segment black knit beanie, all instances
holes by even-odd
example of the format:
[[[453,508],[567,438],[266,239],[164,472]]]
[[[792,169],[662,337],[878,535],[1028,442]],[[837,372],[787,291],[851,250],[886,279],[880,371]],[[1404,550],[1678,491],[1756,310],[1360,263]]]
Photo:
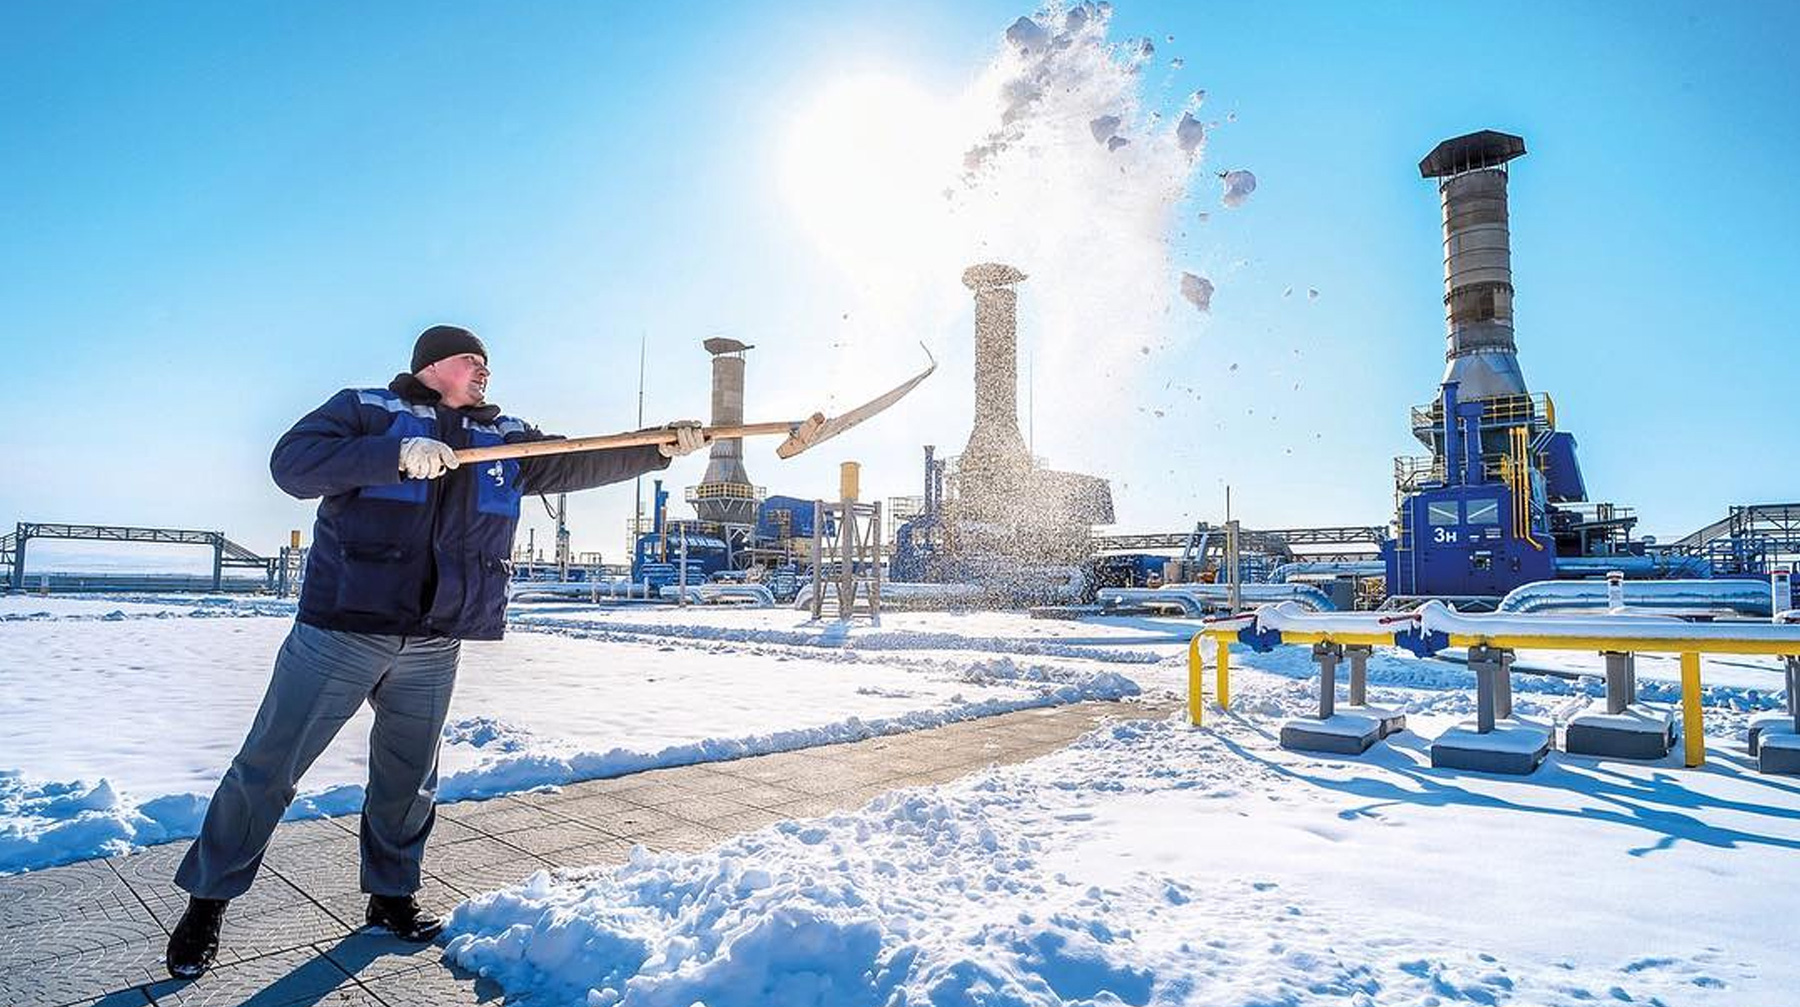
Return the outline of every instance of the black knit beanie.
[[[468,329],[449,325],[435,325],[423,332],[418,338],[413,351],[411,363],[411,372],[416,374],[437,361],[463,353],[473,353],[482,357],[484,362],[489,358],[482,341]]]

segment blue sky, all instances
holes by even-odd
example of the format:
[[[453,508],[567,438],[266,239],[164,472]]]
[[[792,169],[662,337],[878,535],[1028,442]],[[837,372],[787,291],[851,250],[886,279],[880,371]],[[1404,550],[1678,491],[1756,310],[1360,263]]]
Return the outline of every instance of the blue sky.
[[[0,519],[217,527],[255,548],[272,549],[311,514],[268,482],[266,452],[287,425],[338,387],[386,383],[424,325],[455,320],[481,332],[495,354],[494,400],[551,430],[580,435],[633,425],[639,339],[650,343],[646,404],[652,421],[706,412],[705,336],[724,333],[759,345],[750,360],[750,413],[783,415],[873,394],[919,363],[909,340],[878,339],[854,280],[802,229],[782,176],[800,112],[834,82],[875,72],[935,96],[959,93],[983,70],[1022,4],[917,2],[904,5],[301,4],[10,4],[0,11],[0,298],[13,396]],[[1800,82],[1783,47],[1800,26],[1795,4],[1666,4],[1380,5],[1123,4],[1111,34],[1157,39],[1158,69],[1144,84],[1152,105],[1204,87],[1215,129],[1170,256],[1219,283],[1211,313],[1181,315],[1146,376],[1082,404],[1034,400],[1038,454],[1113,478],[1123,530],[1166,529],[1221,516],[1223,483],[1251,525],[1382,523],[1392,514],[1391,456],[1412,453],[1404,409],[1432,398],[1443,364],[1437,195],[1415,164],[1441,138],[1484,127],[1523,134],[1531,151],[1512,172],[1517,338],[1528,383],[1555,396],[1595,496],[1638,507],[1647,532],[1684,533],[1744,501],[1797,498],[1791,415],[1800,369],[1786,293],[1800,269],[1800,199],[1789,177],[1800,148]],[[920,443],[960,448],[969,412],[968,311],[918,334],[946,363],[919,405],[792,464],[752,445],[750,472],[773,492],[828,494],[840,459],[858,458],[875,493],[917,493]],[[572,508],[576,547],[620,556],[630,486],[581,494]],[[1254,169],[1261,184],[1248,205],[1222,210],[1210,171]],[[1209,390],[1198,402],[1162,403],[1156,377]],[[1022,286],[1022,355],[1031,356],[1033,287]],[[703,462],[690,458],[670,475],[677,488],[697,481]]]

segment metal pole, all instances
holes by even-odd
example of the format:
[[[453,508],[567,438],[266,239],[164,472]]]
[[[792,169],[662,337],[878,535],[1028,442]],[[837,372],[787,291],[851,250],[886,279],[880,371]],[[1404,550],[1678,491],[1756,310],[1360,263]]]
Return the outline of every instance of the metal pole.
[[[679,544],[678,571],[678,607],[686,607],[687,603],[686,589],[687,585],[687,557],[688,535],[687,529],[683,527]]]
[[[635,556],[639,537],[642,533],[641,525],[642,515],[641,485],[642,474],[634,478],[634,509],[631,542],[628,551]],[[637,409],[637,429],[643,429],[644,400],[645,352],[647,337],[641,330],[640,335],[640,366]]]
[[[857,533],[854,504],[845,501],[842,505],[838,540],[841,568],[838,584],[839,611],[837,616],[841,621],[853,618],[855,603],[854,555],[853,550]]]
[[[1786,659],[1786,679],[1788,711],[1791,715],[1796,733],[1800,735],[1800,656],[1789,655]]]
[[[1239,523],[1234,519],[1227,522],[1227,536],[1228,596],[1229,614],[1235,614],[1241,610],[1241,566],[1239,552]]]
[[[1320,642],[1313,645],[1313,657],[1319,668],[1320,682],[1319,720],[1329,720],[1335,713],[1336,666],[1343,653],[1341,645]]]
[[[1487,734],[1493,732],[1496,716],[1496,681],[1499,665],[1492,651],[1482,645],[1469,648],[1468,664],[1477,677],[1477,734]]]
[[[1502,650],[1500,654],[1495,674],[1496,714],[1500,719],[1510,719],[1513,715],[1511,668],[1515,655],[1509,650]]]
[[[1683,711],[1682,726],[1685,765],[1690,768],[1701,766],[1705,760],[1705,747],[1701,706],[1700,654],[1696,652],[1681,653],[1681,691]]]
[[[1372,653],[1372,647],[1363,645],[1344,647],[1350,666],[1350,705],[1358,707],[1367,706],[1367,662]]]
[[[872,625],[880,626],[880,601],[882,570],[882,551],[883,545],[881,505],[878,500],[872,506],[871,532],[873,539],[873,566],[870,593],[870,602]]]
[[[1203,662],[1201,646],[1204,633],[1195,633],[1189,643],[1189,679],[1188,702],[1190,722],[1193,726],[1201,726],[1203,713]],[[1218,648],[1222,654],[1224,647],[1221,642]]]
[[[1624,712],[1633,697],[1628,688],[1628,667],[1629,655],[1621,652],[1602,652],[1605,660],[1606,710],[1607,714],[1619,714]]]
[[[823,501],[815,500],[813,507],[813,546],[811,559],[813,592],[811,603],[811,618],[816,621],[822,617],[823,592],[822,564],[823,560],[823,537],[825,509]]]

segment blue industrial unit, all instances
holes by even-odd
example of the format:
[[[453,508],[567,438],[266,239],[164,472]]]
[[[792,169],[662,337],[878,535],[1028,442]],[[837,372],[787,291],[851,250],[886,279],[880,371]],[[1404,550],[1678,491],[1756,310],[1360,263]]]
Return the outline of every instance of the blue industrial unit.
[[[1589,501],[1572,434],[1557,429],[1554,404],[1548,395],[1529,393],[1518,364],[1514,342],[1507,197],[1507,162],[1526,152],[1522,138],[1484,130],[1440,143],[1420,164],[1422,177],[1438,179],[1443,210],[1447,365],[1436,401],[1412,410],[1413,434],[1432,451],[1429,457],[1396,459],[1397,535],[1382,546],[1389,597],[1495,597],[1525,583],[1561,577],[1595,576],[1617,568],[1630,577],[1708,577],[1713,569],[1705,557],[1651,552],[1630,534],[1637,517],[1627,508]]]
[[[652,528],[636,537],[630,576],[634,584],[647,582],[656,588],[677,584],[682,580],[680,565],[684,546],[687,566],[686,583],[697,585],[708,581],[743,580],[752,567],[767,567],[765,579],[778,599],[792,598],[799,582],[789,542],[813,538],[814,501],[779,494],[757,502],[755,524],[742,525],[708,521],[668,519],[667,512],[669,495],[659,479],[654,482]]]

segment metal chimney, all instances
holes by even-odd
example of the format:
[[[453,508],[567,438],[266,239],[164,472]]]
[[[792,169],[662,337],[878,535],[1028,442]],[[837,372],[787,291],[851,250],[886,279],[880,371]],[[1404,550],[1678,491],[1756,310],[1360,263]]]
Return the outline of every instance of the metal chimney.
[[[745,525],[755,523],[759,504],[756,493],[742,462],[742,438],[713,440],[702,483],[692,491],[692,501],[700,521]],[[744,351],[754,347],[733,339],[714,336],[701,344],[712,357],[711,425],[742,425],[745,364]]]
[[[1514,342],[1506,163],[1526,152],[1522,137],[1486,130],[1443,141],[1420,162],[1421,177],[1440,179],[1444,242],[1447,364],[1443,382],[1459,382],[1459,397],[1464,401],[1527,393]]]

